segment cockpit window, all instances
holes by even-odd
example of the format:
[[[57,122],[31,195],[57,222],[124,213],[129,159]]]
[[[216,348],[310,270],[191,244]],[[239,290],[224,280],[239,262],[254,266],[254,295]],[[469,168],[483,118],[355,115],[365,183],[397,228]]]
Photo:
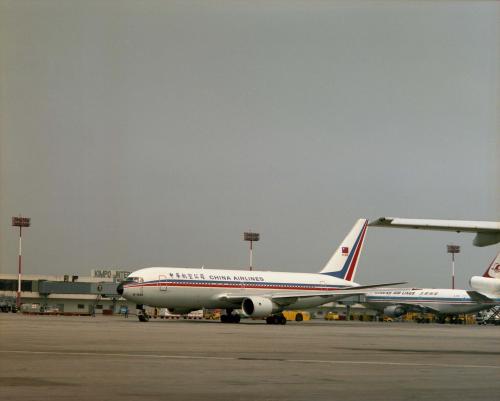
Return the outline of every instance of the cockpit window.
[[[140,277],[132,277],[128,276],[124,281],[126,283],[142,283],[143,281],[144,280]]]

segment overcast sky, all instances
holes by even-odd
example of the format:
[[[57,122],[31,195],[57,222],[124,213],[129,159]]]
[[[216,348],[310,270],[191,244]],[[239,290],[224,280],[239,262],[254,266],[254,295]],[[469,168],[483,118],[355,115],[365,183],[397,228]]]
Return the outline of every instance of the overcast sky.
[[[389,216],[500,221],[500,2],[236,1],[0,1],[0,222],[0,273],[17,272],[17,233],[10,225],[10,217],[22,213],[33,218],[22,239],[25,273],[90,275],[90,269],[115,267],[130,270],[153,265],[168,266],[243,268],[248,265],[248,250],[241,233],[249,228],[262,233],[254,255],[254,264],[267,270],[319,272],[357,218]],[[482,273],[500,247],[474,248],[471,243],[474,235],[370,228],[356,279],[363,284],[406,279],[414,286],[450,286],[450,259],[444,250],[447,243],[463,245],[456,265],[458,286],[465,287],[469,276]]]

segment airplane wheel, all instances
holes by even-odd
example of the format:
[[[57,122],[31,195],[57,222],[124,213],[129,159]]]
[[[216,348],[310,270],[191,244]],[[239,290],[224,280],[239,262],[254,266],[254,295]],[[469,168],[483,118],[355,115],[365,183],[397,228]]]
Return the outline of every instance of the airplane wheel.
[[[240,315],[238,314],[234,314],[236,315],[232,315],[232,320],[231,318],[232,323],[239,323],[240,321]]]
[[[280,314],[282,315],[276,315],[270,316],[267,318],[266,319],[266,323],[271,324],[279,324],[284,325],[288,322],[287,321],[284,315]]]
[[[221,318],[220,316],[221,323],[227,323],[229,322],[229,318],[228,315],[221,315]]]
[[[148,322],[149,320],[149,319],[148,315],[144,314],[143,315],[142,313],[138,315],[138,318],[140,322]]]

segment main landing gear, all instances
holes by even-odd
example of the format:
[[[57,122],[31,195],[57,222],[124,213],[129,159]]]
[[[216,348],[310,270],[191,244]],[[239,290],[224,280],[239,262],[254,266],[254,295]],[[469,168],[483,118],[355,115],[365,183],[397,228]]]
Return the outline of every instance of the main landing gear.
[[[144,305],[137,305],[137,311],[138,309],[137,316],[140,322],[148,322],[149,320],[149,316],[146,312],[143,306]]]
[[[234,311],[231,309],[227,309],[226,312],[227,313],[220,316],[221,323],[239,323],[240,321],[240,316],[239,314],[235,314],[231,313]]]
[[[278,314],[280,315],[272,315],[267,317],[266,319],[266,323],[269,324],[279,324],[284,325],[288,322],[283,314]]]

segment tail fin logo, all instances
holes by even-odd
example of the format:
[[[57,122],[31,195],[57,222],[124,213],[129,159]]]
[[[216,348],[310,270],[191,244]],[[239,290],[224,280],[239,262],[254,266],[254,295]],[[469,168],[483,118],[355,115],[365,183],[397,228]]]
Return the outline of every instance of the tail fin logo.
[[[349,247],[342,247],[342,255],[344,256],[348,256],[349,252]]]
[[[500,276],[500,263],[496,263],[489,269],[489,273],[490,277],[497,277],[499,274]]]
[[[483,277],[498,278],[500,278],[500,253],[498,253],[495,258],[491,263],[487,270],[486,271],[483,275]]]

